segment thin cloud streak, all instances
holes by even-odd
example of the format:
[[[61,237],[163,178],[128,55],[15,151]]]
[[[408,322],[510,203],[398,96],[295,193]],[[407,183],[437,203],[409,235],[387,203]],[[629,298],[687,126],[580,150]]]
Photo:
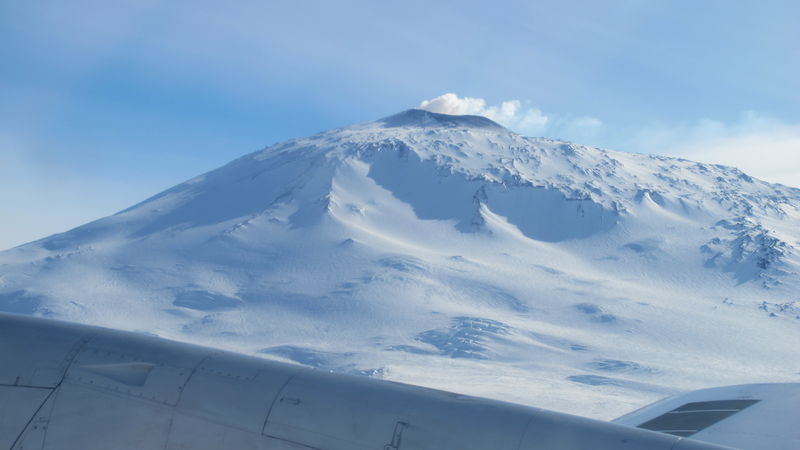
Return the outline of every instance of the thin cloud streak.
[[[438,113],[458,115],[468,114],[485,116],[523,135],[536,135],[569,140],[588,145],[603,146],[641,153],[652,153],[681,157],[702,162],[734,166],[757,178],[800,188],[800,124],[791,124],[751,111],[744,111],[736,122],[730,123],[712,119],[703,119],[694,123],[669,126],[647,127],[621,137],[618,130],[615,137],[602,120],[592,117],[574,117],[564,114],[545,113],[528,102],[514,99],[491,105],[481,97],[461,97],[453,93],[448,93],[420,102],[419,108]]]
[[[640,151],[676,156],[708,163],[714,163],[737,167],[752,176],[768,181],[800,188],[800,124],[787,123],[752,111],[745,111],[736,122],[728,123],[711,119],[704,119],[692,124],[682,126],[649,128],[641,131],[631,140],[630,146]]]

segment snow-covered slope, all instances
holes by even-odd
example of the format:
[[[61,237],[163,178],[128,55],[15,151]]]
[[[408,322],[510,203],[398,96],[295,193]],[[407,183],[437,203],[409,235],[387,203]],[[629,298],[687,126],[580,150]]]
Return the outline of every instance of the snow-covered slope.
[[[330,370],[366,374],[608,419],[679,390],[738,383],[800,380],[800,190],[756,180],[733,168],[663,157],[607,151],[559,141],[521,137],[484,118],[410,110],[394,116],[272,146],[179,185],[111,217],[0,253],[0,310],[35,314],[144,332],[277,358]]]

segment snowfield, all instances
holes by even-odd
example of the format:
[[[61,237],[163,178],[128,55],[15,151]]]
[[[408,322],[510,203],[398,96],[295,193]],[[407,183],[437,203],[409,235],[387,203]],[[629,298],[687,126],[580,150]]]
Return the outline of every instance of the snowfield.
[[[757,180],[734,168],[658,156],[615,152],[555,140],[521,137],[484,118],[410,110],[391,117],[274,145],[172,188],[115,215],[0,253],[0,309],[142,332],[341,372],[356,373],[607,419],[680,391],[728,384],[800,381],[800,190]]]

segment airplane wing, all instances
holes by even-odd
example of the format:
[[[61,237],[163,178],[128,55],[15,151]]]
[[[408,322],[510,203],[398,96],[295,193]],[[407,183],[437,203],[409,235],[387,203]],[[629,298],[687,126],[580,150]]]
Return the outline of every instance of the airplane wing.
[[[131,333],[12,314],[0,314],[0,447],[16,450],[73,449],[237,449],[294,450],[709,450],[730,448],[685,437],[672,430],[643,429],[639,421],[611,423],[523,406],[364,377],[337,374]],[[718,423],[736,419],[737,415],[771,404],[763,389],[750,396],[726,397],[722,400],[759,400],[752,404],[736,403],[740,411]],[[681,405],[665,403],[669,412]],[[697,397],[697,402],[720,399]]]
[[[752,384],[699,390],[666,399],[616,419],[616,423],[742,449],[754,449],[793,450],[800,449],[800,384]]]

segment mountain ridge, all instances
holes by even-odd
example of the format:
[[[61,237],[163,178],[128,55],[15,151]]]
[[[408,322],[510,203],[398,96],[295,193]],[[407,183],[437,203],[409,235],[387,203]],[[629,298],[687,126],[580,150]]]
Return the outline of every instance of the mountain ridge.
[[[450,116],[412,109],[386,118],[275,144],[180,184],[107,218],[0,253],[0,310],[43,315],[149,333],[282,359],[325,369],[382,377],[463,391],[605,418],[676,390],[755,381],[796,381],[798,350],[790,343],[800,336],[799,245],[800,190],[756,180],[733,168],[653,155],[628,154],[542,138],[525,138],[479,116]]]

